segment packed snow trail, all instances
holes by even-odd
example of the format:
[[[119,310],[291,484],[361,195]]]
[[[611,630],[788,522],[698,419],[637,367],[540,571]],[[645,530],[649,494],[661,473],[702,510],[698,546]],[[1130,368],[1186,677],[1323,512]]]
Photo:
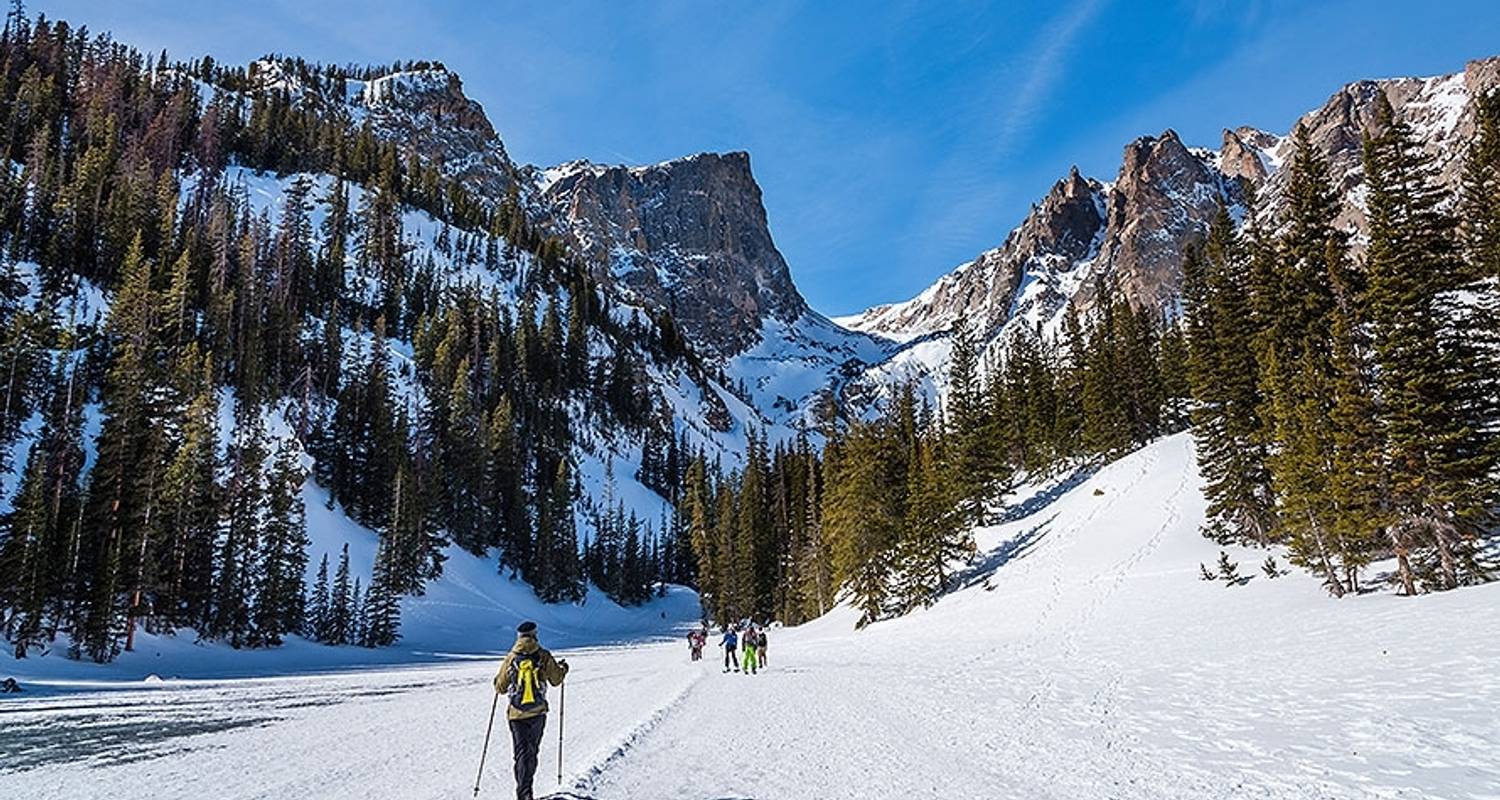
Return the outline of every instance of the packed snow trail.
[[[1203,506],[1187,437],[1173,437],[1109,466],[1023,517],[977,533],[988,575],[966,575],[967,585],[924,611],[856,633],[847,608],[796,630],[770,630],[770,666],[757,676],[720,672],[721,651],[711,645],[702,662],[689,662],[687,642],[570,651],[565,784],[555,788],[556,720],[550,719],[536,789],[596,800],[943,798],[1474,798],[1500,798],[1500,585],[1407,599],[1380,593],[1334,601],[1301,572],[1270,580],[1256,572],[1264,552],[1229,549],[1250,580],[1241,587],[1197,580],[1198,563],[1214,563],[1220,549],[1199,535]],[[0,702],[0,798],[469,798],[498,658],[477,663],[85,693]],[[512,797],[508,731],[498,722],[480,797]]]
[[[351,798],[449,798],[470,796],[493,694],[491,683],[498,658],[453,665],[216,682],[186,682],[151,688],[71,694],[0,704],[0,798]],[[642,721],[670,704],[705,673],[666,645],[566,651],[574,673],[568,681],[567,772],[581,774],[610,757]],[[502,709],[496,724],[480,796],[513,797],[509,736]],[[536,784],[540,794],[556,786],[556,713],[549,722]]]

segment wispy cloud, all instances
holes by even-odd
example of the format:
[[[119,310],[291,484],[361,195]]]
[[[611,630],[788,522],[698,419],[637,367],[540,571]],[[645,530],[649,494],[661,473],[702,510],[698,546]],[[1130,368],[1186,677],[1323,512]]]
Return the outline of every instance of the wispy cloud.
[[[1097,15],[1104,2],[1100,0],[1082,0],[1066,10],[1042,29],[1034,55],[1029,60],[1027,71],[1001,122],[999,148],[1007,151],[1013,148],[1019,139],[1028,133],[1039,117],[1039,110],[1048,100],[1054,86],[1065,71],[1075,41],[1080,33]]]

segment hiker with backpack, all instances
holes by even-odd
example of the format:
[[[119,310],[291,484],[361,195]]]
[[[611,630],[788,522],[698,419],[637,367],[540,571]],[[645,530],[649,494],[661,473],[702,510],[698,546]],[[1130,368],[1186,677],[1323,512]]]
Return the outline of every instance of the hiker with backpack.
[[[758,666],[757,652],[758,640],[758,634],[752,625],[747,627],[742,637],[743,656],[742,661],[742,671],[747,674],[753,674],[757,672]]]
[[[507,717],[513,740],[514,773],[518,800],[533,800],[532,785],[549,708],[546,697],[548,685],[561,686],[570,668],[565,660],[558,660],[538,643],[536,623],[528,621],[518,626],[516,643],[505,658],[494,680],[495,691],[508,697]]]
[[[734,672],[740,671],[740,666],[736,652],[738,644],[738,638],[734,629],[726,627],[720,644],[725,649],[724,666],[724,672],[728,673],[733,665]]]
[[[690,659],[695,662],[702,660],[702,652],[706,642],[706,638],[702,631],[696,630],[688,632],[688,639],[690,650]]]
[[[767,648],[767,636],[763,627],[758,633],[757,648],[757,655],[760,667],[765,667],[767,664],[767,658],[766,654]]]

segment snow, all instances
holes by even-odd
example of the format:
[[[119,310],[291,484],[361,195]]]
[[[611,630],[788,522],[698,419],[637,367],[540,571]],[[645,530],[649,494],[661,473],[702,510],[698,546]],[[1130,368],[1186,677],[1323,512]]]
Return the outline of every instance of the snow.
[[[1240,586],[1198,580],[1198,563],[1216,560],[1219,548],[1199,534],[1204,505],[1187,435],[1160,441],[1096,472],[1037,484],[1006,523],[976,531],[983,556],[954,582],[960,587],[926,610],[855,632],[847,607],[797,629],[772,629],[770,667],[757,677],[720,672],[713,647],[704,662],[690,663],[682,643],[638,642],[561,651],[575,667],[568,685],[563,789],[588,798],[816,797],[822,800],[899,797],[1072,798],[1483,798],[1500,794],[1500,639],[1500,584],[1408,599],[1382,591],[1335,601],[1302,572],[1268,580],[1257,569],[1264,552],[1229,549],[1251,580]],[[191,797],[447,798],[470,795],[490,702],[494,655],[478,660],[233,681],[164,681],[72,686],[65,697],[33,693],[5,700],[0,794],[26,798]],[[510,795],[507,732],[496,730],[481,788],[485,797]],[[552,792],[558,767],[553,714],[536,788]],[[502,611],[479,639],[493,649],[512,620]]]
[[[733,383],[744,382],[748,397],[744,398],[726,398],[735,416],[750,415],[763,417],[765,433],[772,442],[788,440],[815,427],[812,403],[824,391],[839,392],[850,375],[887,359],[897,349],[894,343],[869,334],[848,330],[816,312],[807,312],[791,323],[769,317],[764,321],[756,344],[731,358],[724,371]],[[736,409],[744,400],[751,401],[742,411]]]
[[[375,107],[406,95],[442,90],[448,85],[450,74],[444,69],[434,68],[430,69],[396,72],[376,78],[367,82],[360,82],[361,91],[358,96],[361,102],[368,107]]]

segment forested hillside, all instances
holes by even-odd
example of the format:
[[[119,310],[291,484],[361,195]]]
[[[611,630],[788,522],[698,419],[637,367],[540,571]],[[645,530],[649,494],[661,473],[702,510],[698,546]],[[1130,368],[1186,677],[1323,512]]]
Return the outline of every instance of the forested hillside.
[[[680,442],[659,394],[647,392],[648,368],[708,380],[660,312],[648,315],[611,304],[559,241],[528,217],[514,184],[501,198],[476,195],[438,164],[380,134],[380,125],[318,98],[343,97],[355,81],[449,80],[434,64],[352,69],[267,59],[246,69],[146,55],[82,29],[12,13],[0,47],[0,149],[10,165],[3,187],[3,356],[6,385],[0,430],[12,475],[0,560],[2,625],[18,656],[60,640],[75,654],[106,661],[128,646],[138,625],[249,646],[274,645],[290,633],[381,646],[398,637],[398,599],[439,575],[444,545],[498,554],[500,569],[522,576],[549,602],[579,598],[588,578],[625,602],[638,602],[663,578],[687,583],[687,560],[660,519],[636,520],[579,489],[579,451],[603,453],[650,436],[650,482],[671,484]],[[342,573],[310,605],[302,486],[309,470],[346,514],[381,535],[380,556],[362,591]],[[575,506],[593,537],[588,559],[581,558]]]

